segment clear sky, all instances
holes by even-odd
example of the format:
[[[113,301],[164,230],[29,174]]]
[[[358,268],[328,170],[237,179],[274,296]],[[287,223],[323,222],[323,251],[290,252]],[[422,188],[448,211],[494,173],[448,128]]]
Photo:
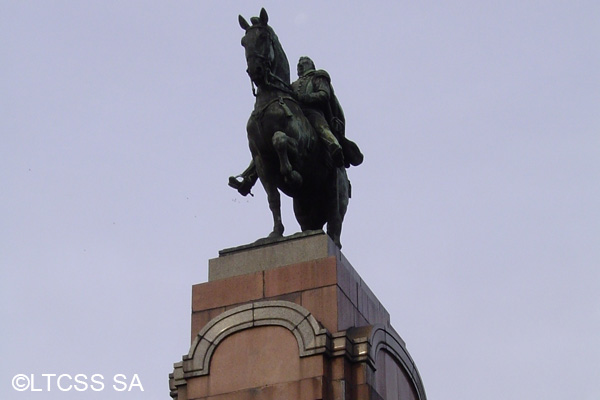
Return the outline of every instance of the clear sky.
[[[189,347],[191,285],[207,281],[207,259],[217,257],[219,249],[249,243],[271,231],[271,220],[263,189],[257,186],[255,198],[243,198],[227,186],[227,176],[241,172],[250,160],[244,126],[254,104],[236,16],[254,17],[264,5],[293,68],[299,56],[307,55],[329,73],[347,119],[347,136],[358,143],[366,157],[363,165],[348,170],[354,190],[342,234],[345,255],[390,312],[393,326],[402,336],[421,373],[429,399],[494,400],[517,399],[598,400],[600,392],[600,5],[597,1],[456,1],[452,2],[232,1],[5,1],[0,2],[0,255],[1,331],[0,397],[14,399],[63,399],[80,398],[167,399],[167,375]],[[145,391],[112,392],[15,392],[10,380],[17,374],[103,374],[107,384],[114,374],[138,375]],[[284,201],[286,235],[298,231],[289,200]]]

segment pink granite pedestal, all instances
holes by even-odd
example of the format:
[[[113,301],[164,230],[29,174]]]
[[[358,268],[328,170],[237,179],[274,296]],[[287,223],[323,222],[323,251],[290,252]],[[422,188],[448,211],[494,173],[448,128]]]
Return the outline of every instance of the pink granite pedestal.
[[[426,400],[425,391],[415,364],[406,350],[404,342],[390,325],[389,314],[329,237],[320,231],[308,234],[300,234],[275,241],[222,250],[218,258],[209,260],[209,282],[192,286],[191,348],[175,365],[170,380],[171,397],[177,400],[357,400],[386,399]]]

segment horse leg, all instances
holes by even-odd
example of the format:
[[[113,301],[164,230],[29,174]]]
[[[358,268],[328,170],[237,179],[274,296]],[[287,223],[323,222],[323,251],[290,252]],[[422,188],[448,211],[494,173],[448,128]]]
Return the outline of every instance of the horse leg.
[[[284,230],[284,226],[282,223],[280,194],[278,189],[276,185],[272,183],[266,183],[261,180],[264,188],[267,195],[269,207],[272,213],[273,219],[273,231],[267,237],[282,237]]]
[[[267,195],[268,204],[273,217],[273,230],[267,237],[281,237],[284,231],[284,227],[282,223],[280,194],[276,182],[276,167],[274,172],[269,164],[265,164],[264,160],[259,153],[256,142],[250,134],[253,130],[248,129],[249,135],[249,145],[251,152],[253,155],[253,162],[260,181]]]
[[[341,236],[342,224],[348,203],[349,191],[347,176],[343,168],[336,168],[333,180],[334,183],[331,187],[329,194],[329,205],[327,227],[327,233],[332,239],[337,246],[341,249]]]
[[[340,240],[341,238],[342,218],[340,215],[340,211],[338,195],[338,189],[336,184],[334,190],[331,190],[331,194],[329,197],[329,207],[327,221],[327,233],[338,247],[341,249],[342,245]]]
[[[299,186],[302,184],[302,177],[298,172],[294,170],[290,162],[288,152],[290,150],[295,151],[298,142],[281,131],[276,131],[272,138],[273,145],[278,155],[280,163],[280,172],[287,184]]]

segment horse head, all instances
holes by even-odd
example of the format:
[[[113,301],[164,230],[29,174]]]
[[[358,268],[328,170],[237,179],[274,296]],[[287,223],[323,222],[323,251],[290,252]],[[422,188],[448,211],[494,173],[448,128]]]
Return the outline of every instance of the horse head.
[[[268,24],[268,16],[264,8],[260,11],[260,16],[251,18],[252,26],[240,15],[239,18],[239,25],[245,30],[245,34],[241,41],[242,46],[245,48],[245,53],[247,64],[247,72],[251,79],[259,88],[265,86],[281,86],[288,87],[290,83],[289,63],[277,36],[273,30]]]

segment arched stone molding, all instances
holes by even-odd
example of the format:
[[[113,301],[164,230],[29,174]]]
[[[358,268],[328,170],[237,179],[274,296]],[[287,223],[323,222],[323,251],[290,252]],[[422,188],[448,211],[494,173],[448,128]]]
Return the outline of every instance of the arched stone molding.
[[[211,358],[218,345],[229,336],[245,329],[262,326],[279,326],[288,329],[296,338],[300,357],[325,353],[329,357],[346,357],[351,363],[366,363],[372,370],[376,370],[377,358],[387,354],[406,374],[415,390],[418,400],[426,400],[426,395],[420,375],[414,362],[405,347],[405,343],[389,325],[375,325],[352,328],[346,331],[337,332],[331,335],[322,327],[308,310],[297,304],[285,301],[262,301],[239,306],[224,313],[211,320],[198,334],[192,344],[189,353],[183,357],[182,361],[174,364],[174,370],[170,377],[171,396],[177,400],[179,388],[187,384],[187,379],[209,374]]]
[[[300,357],[308,356],[326,352],[328,347],[328,332],[321,326],[310,312],[301,306],[287,301],[261,301],[240,306],[223,313],[211,320],[198,334],[192,344],[189,353],[183,357],[182,362],[175,364],[174,376],[176,385],[187,378],[209,374],[211,357],[219,344],[230,335],[248,328],[273,325],[287,328],[295,337],[298,344]]]
[[[368,358],[371,364],[374,366],[378,356],[383,351],[387,352],[394,360],[398,365],[402,366],[412,381],[417,393],[419,400],[426,400],[426,396],[423,384],[420,375],[414,362],[405,347],[405,343],[393,329],[387,326],[381,325],[373,325],[368,340]]]
[[[386,325],[379,324],[374,325],[352,328],[345,333],[347,338],[351,344],[349,353],[350,359],[354,362],[366,362],[374,371],[376,367],[377,356],[383,351],[387,352],[397,364],[401,366],[410,378],[420,400],[426,400],[426,396],[423,384],[420,375],[414,362],[405,348],[405,343],[394,330],[394,329]]]

